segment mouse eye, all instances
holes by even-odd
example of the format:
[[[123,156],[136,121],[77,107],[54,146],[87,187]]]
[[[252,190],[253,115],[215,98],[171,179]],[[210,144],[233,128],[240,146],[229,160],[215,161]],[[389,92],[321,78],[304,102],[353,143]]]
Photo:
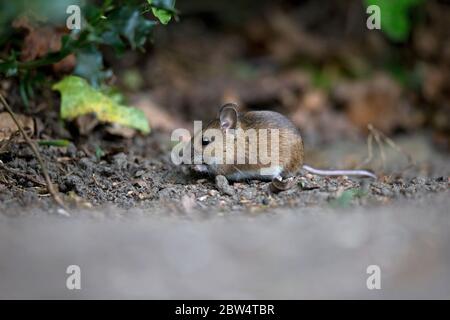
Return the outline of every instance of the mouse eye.
[[[202,145],[205,146],[209,144],[209,143],[214,141],[215,139],[215,138],[213,135],[212,137],[208,138],[210,137],[203,137],[202,140]]]

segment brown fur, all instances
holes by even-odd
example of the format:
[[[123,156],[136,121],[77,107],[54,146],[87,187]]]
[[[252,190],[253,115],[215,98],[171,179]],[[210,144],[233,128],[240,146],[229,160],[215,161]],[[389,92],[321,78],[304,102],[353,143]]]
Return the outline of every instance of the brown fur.
[[[280,133],[279,140],[279,160],[280,164],[283,169],[281,176],[288,177],[295,175],[300,170],[303,165],[304,154],[303,147],[303,141],[298,130],[289,119],[279,113],[271,111],[252,111],[250,112],[238,114],[238,121],[236,127],[244,130],[251,129],[259,130],[257,129],[278,129]],[[259,162],[255,164],[249,164],[250,154],[250,146],[246,142],[245,155],[245,164],[225,164],[218,166],[214,173],[228,176],[240,171],[243,172],[253,172],[268,166]],[[212,128],[221,130],[219,118],[210,122],[203,130],[201,134],[203,135],[206,130]],[[223,154],[225,163],[226,152],[225,151],[225,140],[224,143],[224,150]],[[271,142],[269,138],[267,149],[270,150]],[[203,152],[203,146],[201,150],[194,150],[194,152]],[[259,146],[257,145],[256,149],[259,155]],[[236,150],[233,158],[236,159]]]

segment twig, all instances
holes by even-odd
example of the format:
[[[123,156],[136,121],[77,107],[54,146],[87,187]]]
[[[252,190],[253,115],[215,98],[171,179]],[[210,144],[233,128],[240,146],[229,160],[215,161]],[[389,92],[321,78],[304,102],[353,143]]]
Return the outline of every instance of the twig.
[[[48,191],[52,196],[55,202],[60,206],[65,209],[66,208],[62,200],[55,189],[48,173],[47,168],[37,148],[35,143],[30,139],[16,118],[11,108],[7,102],[4,98],[2,94],[0,94],[0,100],[15,123],[27,144],[29,145],[40,165],[42,173],[46,182],[46,186]]]
[[[383,146],[382,140],[380,136],[380,132],[373,127],[372,124],[369,124],[368,127],[369,130],[373,136],[377,144],[380,151],[380,153],[382,164],[382,168],[385,169],[386,159],[386,158]]]
[[[398,145],[390,138],[385,134],[376,128],[372,124],[368,124],[367,129],[368,127],[369,133],[367,140],[368,153],[368,157],[360,164],[356,167],[360,167],[369,163],[373,160],[373,139],[378,146],[380,153],[383,169],[385,166],[386,161],[386,157],[383,145],[387,145],[399,153],[403,155],[407,158],[408,162],[408,166],[404,170],[408,169],[415,166],[416,164],[411,154],[406,151]]]
[[[371,125],[370,124],[369,130],[373,131],[372,130],[377,132],[379,136],[381,136],[389,146],[398,152],[404,155],[408,160],[409,164],[415,165],[415,162],[411,154],[406,151],[394,142],[394,141],[381,131],[375,128]]]
[[[409,163],[409,165],[415,165],[415,162],[411,154],[406,151],[394,142],[394,141],[381,131],[373,127],[373,125],[369,124],[368,127],[369,131],[379,138],[381,137],[391,148],[395,150],[399,153],[404,155],[407,159]]]
[[[21,172],[19,172],[8,167],[0,160],[0,168],[16,176],[24,178],[31,181],[32,182],[41,186],[46,186],[46,183],[42,182],[38,180],[32,176]]]
[[[357,168],[361,168],[364,166],[365,166],[371,162],[373,158],[373,146],[372,148],[373,135],[371,134],[369,134],[367,138],[367,141],[368,155],[360,164],[355,167]]]

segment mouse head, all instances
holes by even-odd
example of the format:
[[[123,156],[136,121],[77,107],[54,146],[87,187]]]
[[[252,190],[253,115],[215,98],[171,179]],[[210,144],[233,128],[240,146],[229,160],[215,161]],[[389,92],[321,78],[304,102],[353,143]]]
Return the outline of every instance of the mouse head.
[[[222,165],[226,163],[226,142],[228,138],[234,140],[234,130],[240,127],[239,122],[239,114],[237,104],[233,103],[227,103],[220,108],[217,118],[213,120],[195,134],[191,142],[194,159],[193,171],[215,174],[220,173]]]

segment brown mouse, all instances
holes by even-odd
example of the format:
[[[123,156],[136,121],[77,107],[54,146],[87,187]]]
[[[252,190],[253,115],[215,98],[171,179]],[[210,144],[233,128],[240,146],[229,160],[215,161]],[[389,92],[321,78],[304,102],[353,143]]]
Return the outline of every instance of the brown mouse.
[[[203,155],[201,164],[193,164],[192,169],[197,172],[207,173],[211,175],[223,175],[228,179],[234,181],[251,179],[264,180],[271,180],[274,187],[279,190],[286,190],[292,186],[294,177],[303,169],[314,174],[329,176],[339,176],[343,175],[368,177],[376,179],[374,174],[365,170],[324,170],[316,169],[304,164],[304,153],[303,140],[297,127],[286,117],[278,112],[270,111],[252,111],[240,113],[236,104],[228,103],[220,109],[218,118],[212,121],[192,138],[197,139],[202,143],[192,143],[194,155]],[[266,154],[271,156],[278,161],[271,163],[267,163],[267,158],[255,156],[255,152],[259,155],[263,155],[265,150],[269,150]],[[248,132],[260,132],[264,133],[250,143],[251,134],[241,135]],[[226,141],[234,142],[234,147],[226,149]],[[209,152],[213,147],[217,148],[220,152]],[[237,148],[241,148],[240,159],[237,153]],[[217,138],[217,133],[223,133],[222,137]],[[234,161],[227,162],[227,156]],[[211,143],[215,143],[214,147]]]

